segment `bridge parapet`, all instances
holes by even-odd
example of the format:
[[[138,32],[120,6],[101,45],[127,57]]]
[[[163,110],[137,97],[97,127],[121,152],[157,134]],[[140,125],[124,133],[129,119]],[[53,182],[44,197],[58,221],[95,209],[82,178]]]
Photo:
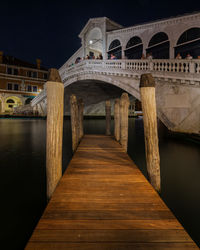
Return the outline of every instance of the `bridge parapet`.
[[[129,77],[139,78],[142,73],[150,73],[154,76],[157,83],[161,80],[174,85],[190,85],[198,87],[200,86],[200,60],[196,59],[189,60],[183,59],[155,59],[151,60],[85,60],[81,62],[70,67],[62,67],[59,71],[62,80],[65,86],[68,86],[67,81],[73,78],[83,74],[99,74],[126,77],[131,78]],[[32,107],[46,98],[46,93],[45,88],[36,98],[35,97],[31,103]]]
[[[125,74],[135,74],[147,72],[151,72],[156,77],[157,75],[162,76],[162,72],[165,79],[168,76],[174,77],[180,79],[195,80],[199,83],[196,84],[199,85],[200,64],[200,60],[196,59],[194,60],[190,60],[182,59],[184,60],[172,59],[154,59],[152,60],[85,60],[79,63],[67,68],[63,68],[60,72],[62,80],[64,80],[70,76],[75,73],[75,74],[81,71],[93,70],[94,72],[111,73],[116,73],[124,75]]]

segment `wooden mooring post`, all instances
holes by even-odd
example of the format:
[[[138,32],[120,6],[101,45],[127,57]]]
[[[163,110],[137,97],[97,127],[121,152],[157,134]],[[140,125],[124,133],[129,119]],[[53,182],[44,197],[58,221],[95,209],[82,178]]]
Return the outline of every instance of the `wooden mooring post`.
[[[46,165],[47,187],[47,198],[49,201],[62,175],[62,148],[63,126],[63,117],[64,95],[64,86],[59,75],[58,71],[55,69],[51,69],[50,72],[49,78],[46,84],[47,100],[47,125],[46,148]]]
[[[119,141],[120,139],[120,100],[118,99],[115,100],[114,109],[114,135],[116,140]]]
[[[157,122],[156,110],[155,87],[155,81],[151,74],[143,74],[142,76],[141,74],[140,85],[140,90],[142,106],[143,116],[144,127],[145,145],[147,168],[147,169],[150,181],[153,187],[154,187],[159,193],[161,188],[160,171],[160,161],[158,141]]]
[[[78,102],[78,117],[79,127],[78,125],[79,131],[79,142],[80,142],[84,134],[83,123],[83,116],[84,104],[82,99],[79,99]]]
[[[79,127],[78,106],[77,99],[75,95],[71,95],[70,98],[70,104],[71,118],[71,122],[72,138],[72,151],[75,152],[77,148],[79,141]]]
[[[129,107],[130,103],[129,98],[127,93],[123,93],[120,99],[120,142],[125,152],[127,152],[128,142],[128,117]]]
[[[106,135],[111,135],[111,104],[109,100],[107,100],[105,104],[106,121]]]

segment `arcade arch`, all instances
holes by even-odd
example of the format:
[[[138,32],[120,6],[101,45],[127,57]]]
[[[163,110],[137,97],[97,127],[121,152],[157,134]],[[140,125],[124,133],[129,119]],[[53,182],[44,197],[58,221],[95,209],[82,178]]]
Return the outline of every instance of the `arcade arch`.
[[[5,100],[5,112],[8,112],[13,111],[14,108],[22,105],[22,102],[20,98],[15,96],[9,96],[11,97],[7,97]]]
[[[151,39],[146,50],[146,54],[152,54],[153,58],[156,59],[169,59],[169,54],[170,42],[167,34],[163,32],[158,32],[160,33],[155,34]]]
[[[181,54],[182,58],[185,58],[189,52],[193,58],[198,58],[196,57],[200,56],[200,28],[194,27],[195,28],[191,28],[182,33],[178,40],[176,45],[175,48],[175,56],[179,53]]]
[[[122,47],[120,41],[118,39],[114,39],[116,40],[113,40],[109,46],[109,48],[107,54],[108,52],[108,59],[112,58],[111,57],[111,53],[112,54],[118,59],[121,59],[122,57]]]
[[[103,38],[102,33],[100,28],[96,27],[89,32],[89,33],[86,38],[86,52],[85,50],[86,55],[87,55],[92,58],[94,55],[95,57],[95,58],[99,56],[99,54],[102,54],[103,50]]]
[[[143,50],[143,46],[141,38],[137,36],[135,36],[131,38],[128,42],[126,46],[125,53],[125,55],[127,59],[141,59]]]

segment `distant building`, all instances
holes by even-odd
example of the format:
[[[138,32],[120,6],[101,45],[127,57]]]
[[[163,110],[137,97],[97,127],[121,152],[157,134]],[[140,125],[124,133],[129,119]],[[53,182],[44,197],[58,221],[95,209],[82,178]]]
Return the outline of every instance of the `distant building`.
[[[36,64],[32,64],[21,60],[11,56],[4,55],[2,51],[0,51],[0,114],[12,113],[15,107],[16,107],[30,103],[33,98],[38,95],[43,88],[44,83],[47,81],[48,75],[48,69],[41,66],[41,60],[39,59],[36,60]]]

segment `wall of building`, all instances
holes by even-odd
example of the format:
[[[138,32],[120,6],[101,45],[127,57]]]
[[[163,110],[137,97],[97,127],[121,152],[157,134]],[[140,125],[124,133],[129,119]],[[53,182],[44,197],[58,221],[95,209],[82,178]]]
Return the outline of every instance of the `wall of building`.
[[[41,70],[38,68],[30,68],[22,67],[15,65],[11,65],[0,63],[0,114],[8,113],[12,113],[15,107],[21,106],[27,103],[36,96],[43,90],[43,86],[47,79],[48,75],[48,70]],[[2,63],[2,59],[0,55],[0,60]]]

